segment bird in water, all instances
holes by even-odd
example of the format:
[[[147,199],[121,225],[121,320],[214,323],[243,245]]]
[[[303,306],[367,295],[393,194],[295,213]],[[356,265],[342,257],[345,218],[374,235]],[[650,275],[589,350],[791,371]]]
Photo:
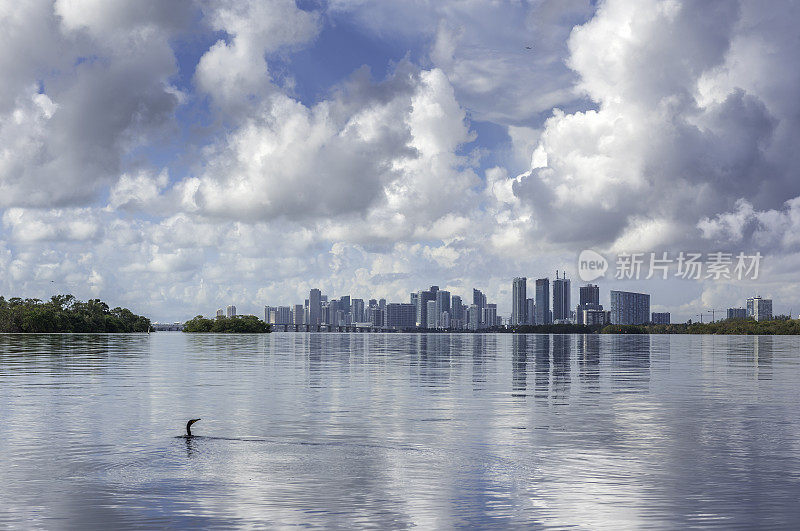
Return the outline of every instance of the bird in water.
[[[197,418],[199,419],[191,419],[187,422],[186,427],[186,437],[189,438],[193,436],[191,432],[191,428],[192,424],[201,420],[201,419]]]

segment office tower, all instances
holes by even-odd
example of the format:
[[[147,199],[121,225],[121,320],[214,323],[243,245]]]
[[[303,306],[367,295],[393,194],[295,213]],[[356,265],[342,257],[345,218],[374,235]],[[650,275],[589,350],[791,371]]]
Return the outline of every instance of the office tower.
[[[492,327],[497,326],[497,308],[496,304],[492,303],[488,303],[484,309],[483,316],[483,323],[488,327]]]
[[[597,285],[587,284],[588,285],[579,287],[579,305],[575,308],[576,324],[599,324],[597,323],[584,321],[584,310],[602,311],[603,307],[599,302],[599,288]]]
[[[566,274],[560,279],[558,275],[558,271],[556,271],[556,278],[553,282],[553,322],[560,322],[568,321],[570,317],[571,307],[571,280],[566,278]]]
[[[351,300],[349,295],[345,296],[341,296],[339,299],[339,310],[347,314],[351,313]]]
[[[535,324],[535,312],[536,308],[535,303],[535,298],[527,298],[526,301],[526,318],[524,324],[531,325]]]
[[[427,326],[427,303],[432,300],[435,301],[435,293],[431,291],[419,291],[417,294],[417,307],[416,318],[417,326],[424,328]]]
[[[487,302],[486,296],[481,291],[477,289],[473,289],[473,305],[477,306],[479,310],[478,315],[479,323],[483,324],[483,311],[486,306]]]
[[[759,296],[747,299],[747,313],[748,317],[751,317],[757,321],[770,320],[772,319],[772,299],[763,299]]]
[[[747,319],[747,308],[727,308],[727,319]]]
[[[465,318],[465,308],[462,302],[462,298],[454,294],[451,298],[451,328],[461,329],[464,328]]]
[[[540,325],[552,323],[550,308],[550,288],[549,277],[535,280],[535,299],[536,313],[535,324]]]
[[[310,290],[308,302],[308,311],[309,319],[308,324],[317,325],[321,323],[321,291],[316,288]]]
[[[399,330],[404,330],[416,327],[416,309],[411,303],[390,303],[386,305],[386,326],[392,328]]]
[[[216,311],[216,318],[219,319],[224,318],[225,316],[225,311],[221,308]]]
[[[626,325],[637,325],[647,323],[650,317],[650,295],[648,294],[612,290],[610,293],[611,297],[611,321],[613,324]]]
[[[410,303],[416,308],[417,306],[417,302],[418,294],[417,292],[414,292],[410,293]]]
[[[296,304],[294,307],[294,324],[299,325],[304,324],[304,308],[302,304]]]
[[[236,306],[234,305],[230,305],[226,307],[226,317],[230,318],[235,317],[236,317]]]
[[[264,320],[266,323],[270,323],[270,313],[272,309],[270,306],[265,306],[264,309]]]
[[[437,327],[436,304],[436,300],[430,300],[426,302],[426,323],[425,328],[431,329],[435,329]]]
[[[445,290],[438,290],[436,293],[436,328],[444,328],[441,319],[442,316],[446,311],[449,315],[451,303],[450,292]]]
[[[653,312],[651,318],[651,322],[654,324],[670,324],[670,312]]]
[[[579,289],[579,304],[582,306],[588,304],[600,304],[599,289],[598,285],[588,284],[585,286],[581,286]]]
[[[470,305],[467,311],[467,325],[468,329],[473,330],[478,330],[481,325],[481,315],[482,309],[475,304]]]
[[[515,277],[512,282],[512,304],[511,325],[514,326],[522,325],[527,323],[527,306],[526,277]]]
[[[352,299],[351,306],[352,318],[352,322],[364,322],[365,319],[364,314],[364,303],[363,299]]]

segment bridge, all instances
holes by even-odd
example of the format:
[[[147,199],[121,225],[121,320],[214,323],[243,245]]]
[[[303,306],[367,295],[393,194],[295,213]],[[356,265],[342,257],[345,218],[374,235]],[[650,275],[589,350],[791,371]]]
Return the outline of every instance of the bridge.
[[[154,331],[182,331],[184,327],[184,323],[152,323],[151,326]]]

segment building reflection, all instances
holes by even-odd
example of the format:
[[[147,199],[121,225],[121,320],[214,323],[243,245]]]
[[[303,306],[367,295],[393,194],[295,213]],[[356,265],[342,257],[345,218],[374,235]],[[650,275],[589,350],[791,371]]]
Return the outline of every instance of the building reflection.
[[[611,380],[614,388],[621,392],[645,392],[649,390],[650,374],[651,337],[647,334],[635,335],[610,335],[609,351],[611,355]]]
[[[550,335],[534,335],[532,337],[535,362],[534,377],[534,394],[535,398],[548,398],[549,394],[550,368]]]
[[[523,334],[513,334],[512,339],[512,396],[517,397],[523,397],[527,396],[527,372],[528,350],[528,336]]]
[[[580,381],[586,389],[594,391],[599,389],[599,383],[600,371],[599,367],[600,359],[600,336],[597,334],[585,334],[576,336],[578,368]]]
[[[564,404],[568,403],[570,387],[571,355],[572,335],[557,334],[552,336],[552,397],[555,402],[560,404]]]

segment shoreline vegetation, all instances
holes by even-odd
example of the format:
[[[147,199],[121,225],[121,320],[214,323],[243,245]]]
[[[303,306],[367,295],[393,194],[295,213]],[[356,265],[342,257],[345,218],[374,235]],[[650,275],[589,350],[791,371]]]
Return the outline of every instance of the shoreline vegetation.
[[[99,299],[92,299],[85,302],[77,300],[73,295],[55,295],[48,301],[34,299],[13,297],[7,300],[0,295],[0,333],[125,333],[148,332],[152,329],[150,319],[135,314],[126,308],[117,307],[112,309],[104,302]]]
[[[251,315],[245,315],[233,317],[218,317],[212,320],[199,315],[184,323],[183,332],[190,333],[271,333],[271,326],[255,316]]]

